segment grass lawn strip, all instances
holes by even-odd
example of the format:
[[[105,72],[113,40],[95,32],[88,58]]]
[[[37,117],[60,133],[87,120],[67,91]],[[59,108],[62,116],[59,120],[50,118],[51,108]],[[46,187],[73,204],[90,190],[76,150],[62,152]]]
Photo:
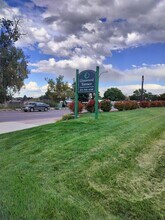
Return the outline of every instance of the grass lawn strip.
[[[113,219],[164,219],[163,207],[164,195],[164,172],[165,122],[165,113],[164,108],[147,109],[121,112],[105,113],[99,114],[99,120],[94,120],[91,115],[86,115],[76,120],[66,121],[21,131],[0,135],[1,160],[0,162],[1,172],[0,176],[1,202],[1,219]]]

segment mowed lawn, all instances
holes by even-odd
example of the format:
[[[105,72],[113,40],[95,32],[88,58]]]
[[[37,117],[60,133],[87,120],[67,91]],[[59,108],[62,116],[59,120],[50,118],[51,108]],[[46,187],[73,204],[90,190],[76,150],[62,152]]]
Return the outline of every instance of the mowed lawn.
[[[77,220],[81,219],[102,220],[110,219],[119,220],[125,219],[152,220],[164,219],[165,191],[165,183],[164,179],[165,175],[164,165],[165,145],[165,107],[160,108],[141,109],[121,112],[101,113],[98,120],[94,120],[94,115],[90,114],[83,115],[80,119],[59,122],[26,130],[0,135],[0,211],[1,209],[0,220],[9,219],[13,220],[26,219],[38,220],[42,219]]]

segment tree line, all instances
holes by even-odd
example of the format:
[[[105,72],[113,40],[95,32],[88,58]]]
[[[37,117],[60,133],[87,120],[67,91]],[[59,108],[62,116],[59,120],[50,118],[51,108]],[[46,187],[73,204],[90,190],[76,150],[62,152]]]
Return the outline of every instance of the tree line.
[[[133,94],[129,96],[125,96],[122,92],[122,91],[117,88],[109,88],[111,89],[107,89],[104,94],[103,98],[108,99],[110,99],[112,101],[131,100],[140,101],[145,101],[143,100],[150,101],[161,100],[165,100],[165,93],[159,95],[153,94],[150,92],[145,91],[147,90],[138,89],[134,91],[133,90]]]
[[[47,90],[44,96],[41,96],[40,99],[45,100],[49,100],[53,102],[57,103],[61,101],[65,101],[66,99],[70,99],[74,100],[75,82],[73,82],[70,86],[67,81],[66,83],[64,80],[64,76],[59,75],[55,80],[51,79],[46,79],[48,86]],[[149,101],[160,100],[165,100],[165,94],[155,95],[150,92],[148,92],[145,90],[143,90],[143,95],[141,89],[135,90],[132,95],[128,96],[125,96],[120,89],[116,88],[109,88],[104,92],[103,97],[99,96],[100,99],[108,99],[112,101],[132,100],[141,101],[143,96],[143,100]],[[90,98],[94,99],[94,94],[90,94],[86,93],[82,94],[83,93],[79,93],[78,96],[79,101],[83,102],[87,102]]]

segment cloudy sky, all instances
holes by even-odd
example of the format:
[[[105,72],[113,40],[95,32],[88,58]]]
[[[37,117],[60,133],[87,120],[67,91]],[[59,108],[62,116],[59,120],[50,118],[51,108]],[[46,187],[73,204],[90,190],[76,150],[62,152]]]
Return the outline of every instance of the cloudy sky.
[[[46,83],[45,78],[51,78],[55,79],[59,74],[64,75],[65,80],[72,84],[77,67],[81,71],[87,69],[91,69],[95,70],[96,66],[100,66],[100,89],[101,95],[107,88],[114,87],[118,87],[126,95],[130,95],[136,89],[140,89],[142,75],[144,75],[145,89],[149,92],[156,94],[165,93],[165,0],[94,0],[96,1],[87,0],[0,0],[0,18],[6,18],[10,19],[17,18],[21,19],[20,29],[25,35],[17,42],[17,46],[21,47],[29,58],[29,67],[31,73],[25,83],[25,87],[20,91],[20,96],[24,95],[37,97],[45,93],[46,89]]]

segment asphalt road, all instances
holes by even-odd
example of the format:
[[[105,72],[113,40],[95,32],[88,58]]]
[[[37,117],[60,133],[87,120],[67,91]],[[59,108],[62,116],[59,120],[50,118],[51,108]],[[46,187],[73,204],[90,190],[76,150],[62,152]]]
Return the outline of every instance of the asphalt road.
[[[32,112],[14,111],[1,111],[0,114],[0,122],[5,122],[20,121],[24,121],[39,120],[37,121],[42,120],[40,121],[44,120],[48,119],[48,120],[52,119],[52,120],[56,118],[60,118],[65,114],[69,113],[70,111],[67,109],[63,110],[51,110],[46,112],[40,111],[42,112],[35,111],[37,112]]]
[[[14,111],[1,111],[0,114],[0,134],[5,133],[11,132],[15,131],[29,128],[54,122],[58,120],[65,114],[67,114],[71,112],[67,109],[64,110],[52,110],[45,112],[32,112]]]

